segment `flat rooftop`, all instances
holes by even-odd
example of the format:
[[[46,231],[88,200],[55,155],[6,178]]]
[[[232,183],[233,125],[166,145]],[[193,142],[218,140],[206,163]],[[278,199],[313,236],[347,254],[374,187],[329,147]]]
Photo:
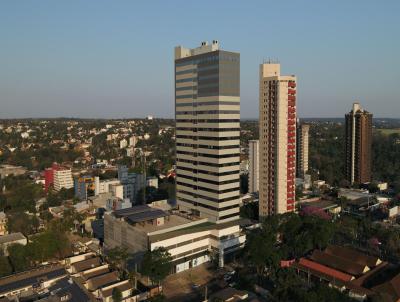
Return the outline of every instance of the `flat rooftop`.
[[[350,200],[353,200],[366,197],[371,197],[374,195],[367,193],[369,192],[353,189],[349,189],[341,188],[339,191],[339,196],[344,196]]]
[[[0,244],[3,244],[17,241],[18,240],[26,240],[26,238],[22,233],[18,232],[19,233],[14,233],[8,234],[1,236],[0,237]]]
[[[338,206],[338,204],[332,201],[324,199],[318,201],[302,202],[300,200],[299,204],[303,207],[313,207],[321,209],[327,209],[334,208]]]
[[[139,227],[143,229],[145,232],[150,233],[157,231],[164,230],[169,228],[173,228],[179,226],[187,224],[194,221],[179,215],[173,214],[169,214],[169,216],[165,217],[164,222],[164,224],[160,225],[153,224],[151,223],[147,223],[145,222],[136,224],[135,227]]]
[[[154,217],[161,217],[166,216],[169,214],[168,213],[157,208],[151,207],[147,205],[139,205],[133,207],[114,211],[114,216],[118,218],[127,218],[133,220],[137,219],[139,221],[137,222],[143,221],[147,219],[154,219]]]
[[[150,242],[155,242],[187,234],[199,232],[206,231],[214,229],[220,230],[226,228],[238,225],[244,222],[241,218],[237,220],[229,221],[230,222],[221,223],[217,224],[212,222],[207,221],[193,225],[188,225],[187,227],[183,227],[178,229],[173,229],[170,231],[166,231],[165,233],[150,235]]]
[[[157,231],[161,231],[169,228],[173,228],[187,224],[196,221],[200,220],[200,218],[194,217],[187,213],[175,212],[168,212],[161,209],[155,206],[151,207],[147,205],[141,205],[119,210],[113,212],[113,216],[120,219],[124,219],[128,223],[132,225],[136,228],[140,228],[147,233],[151,233]],[[159,218],[164,218],[164,224],[158,224],[154,221]]]

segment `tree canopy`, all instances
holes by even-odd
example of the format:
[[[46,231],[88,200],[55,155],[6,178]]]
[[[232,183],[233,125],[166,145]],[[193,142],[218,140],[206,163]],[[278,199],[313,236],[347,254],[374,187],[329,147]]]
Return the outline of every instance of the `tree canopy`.
[[[172,267],[171,260],[172,260],[171,256],[168,251],[164,248],[160,247],[151,251],[147,251],[144,255],[141,265],[141,273],[146,276],[148,276],[152,283],[155,284],[161,283],[170,272]]]
[[[114,288],[113,288],[112,292],[112,296],[113,302],[121,302],[122,300],[122,294],[120,289],[116,287]]]

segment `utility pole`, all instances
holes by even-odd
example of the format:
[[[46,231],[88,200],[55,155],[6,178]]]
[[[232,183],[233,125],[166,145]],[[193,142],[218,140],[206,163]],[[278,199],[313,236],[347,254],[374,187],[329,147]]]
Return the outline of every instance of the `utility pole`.
[[[135,263],[135,270],[134,285],[134,289],[137,289],[137,263]]]
[[[142,156],[143,172],[143,178],[144,182],[143,191],[143,203],[146,204],[146,152],[143,147],[142,150]]]

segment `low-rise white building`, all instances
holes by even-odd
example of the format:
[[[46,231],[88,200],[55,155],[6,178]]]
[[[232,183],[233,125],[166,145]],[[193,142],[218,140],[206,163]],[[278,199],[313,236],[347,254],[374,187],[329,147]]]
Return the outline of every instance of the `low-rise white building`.
[[[145,184],[149,187],[153,187],[158,188],[158,178],[156,177],[148,177],[147,180],[147,184]]]
[[[378,182],[377,184],[377,188],[381,191],[387,190],[388,188],[388,183],[386,182]]]
[[[135,153],[135,148],[133,147],[130,147],[126,148],[126,156],[131,157],[133,157]]]
[[[180,272],[209,261],[216,256],[219,260],[220,266],[224,265],[225,256],[243,247],[245,240],[245,234],[241,232],[239,221],[232,221],[221,223],[210,222],[207,218],[199,218],[179,210],[171,211],[162,210],[159,206],[139,205],[134,207],[105,214],[104,221],[105,248],[110,249],[119,246],[126,247],[131,254],[137,259],[147,251],[156,249],[160,247],[166,248],[171,255],[173,266],[173,272]]]
[[[107,199],[106,203],[105,208],[107,211],[114,211],[123,209],[130,208],[132,205],[129,199],[123,199],[115,197],[114,197]]]
[[[124,186],[120,184],[113,184],[111,185],[110,186],[110,191],[114,197],[116,197],[122,199],[124,198]]]
[[[5,164],[4,165],[0,165],[0,178],[2,178],[12,175],[16,176],[24,174],[27,172],[27,169],[21,166],[16,166]]]
[[[6,235],[8,233],[6,225],[7,225],[7,217],[5,213],[3,212],[5,211],[1,211],[0,214],[0,236]]]
[[[122,139],[120,142],[120,149],[123,149],[127,147],[128,145],[128,143],[126,139]]]
[[[110,189],[112,185],[117,185],[121,184],[120,180],[116,179],[112,179],[102,180],[100,182],[100,179],[97,175],[95,178],[95,194],[96,196],[101,194],[111,192],[111,189]]]

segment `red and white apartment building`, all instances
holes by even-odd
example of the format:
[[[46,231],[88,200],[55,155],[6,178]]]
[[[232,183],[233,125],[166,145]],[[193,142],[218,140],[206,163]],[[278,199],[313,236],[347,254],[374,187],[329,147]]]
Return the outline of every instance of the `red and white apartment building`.
[[[259,212],[261,217],[273,214],[278,214],[293,211],[295,210],[295,188],[296,166],[296,76],[282,76],[280,73],[280,64],[270,62],[260,65],[260,81],[259,110],[260,114],[259,123],[260,128],[259,151]]]

